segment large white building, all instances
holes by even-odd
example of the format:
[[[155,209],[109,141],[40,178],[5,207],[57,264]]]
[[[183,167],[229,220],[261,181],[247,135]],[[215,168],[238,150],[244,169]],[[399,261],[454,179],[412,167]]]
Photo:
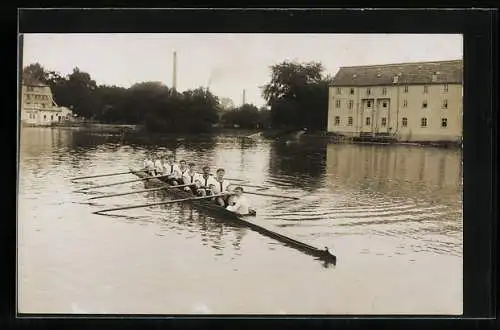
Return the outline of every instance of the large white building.
[[[21,122],[25,125],[48,126],[65,121],[72,120],[73,114],[71,110],[65,107],[60,107],[54,102],[51,90],[49,86],[42,84],[22,84],[21,111]]]
[[[401,141],[460,141],[462,136],[462,96],[463,60],[407,63],[365,66],[341,67],[329,89],[328,131],[350,137],[391,138]]]

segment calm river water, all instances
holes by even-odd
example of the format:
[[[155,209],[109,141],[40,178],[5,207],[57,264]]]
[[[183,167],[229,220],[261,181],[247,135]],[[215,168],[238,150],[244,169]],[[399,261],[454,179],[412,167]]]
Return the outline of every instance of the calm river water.
[[[330,144],[303,140],[290,143],[262,140],[253,141],[229,134],[214,137],[152,138],[131,134],[124,136],[74,129],[22,128],[20,144],[18,218],[18,308],[23,313],[247,314],[462,314],[462,179],[460,151],[408,146]],[[226,168],[227,177],[247,179],[253,183],[273,186],[267,193],[301,196],[299,202],[253,195],[247,196],[258,211],[258,219],[276,225],[308,242],[321,246],[329,246],[338,257],[337,265],[328,267],[319,260],[246,228],[238,227],[183,203],[113,212],[119,217],[96,215],[91,212],[110,207],[162,201],[161,195],[150,192],[97,200],[91,206],[85,201],[90,196],[143,189],[145,184],[138,182],[90,190],[89,194],[75,193],[78,188],[134,179],[132,174],[91,179],[73,183],[68,179],[78,176],[117,172],[140,167],[146,150],[174,151],[177,158]]]

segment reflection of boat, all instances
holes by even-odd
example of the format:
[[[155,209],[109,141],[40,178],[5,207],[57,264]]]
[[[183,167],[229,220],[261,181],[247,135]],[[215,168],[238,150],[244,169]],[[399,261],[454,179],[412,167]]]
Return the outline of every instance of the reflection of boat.
[[[279,233],[277,229],[262,223],[258,223],[252,219],[254,216],[241,216],[229,211],[209,200],[199,200],[201,199],[189,201],[194,205],[202,209],[215,212],[220,216],[239,224],[246,226],[260,233],[280,241],[288,245],[320,258],[326,260],[336,263],[336,257],[328,251],[326,247],[323,249],[301,242],[283,233]],[[176,198],[182,199],[195,197],[191,192],[187,192],[179,188],[175,189],[166,189],[164,191]],[[145,185],[150,186],[155,186],[168,185],[167,183],[158,178],[153,178],[145,180]],[[130,169],[131,172],[140,178],[148,178],[149,176],[145,171],[135,171]]]

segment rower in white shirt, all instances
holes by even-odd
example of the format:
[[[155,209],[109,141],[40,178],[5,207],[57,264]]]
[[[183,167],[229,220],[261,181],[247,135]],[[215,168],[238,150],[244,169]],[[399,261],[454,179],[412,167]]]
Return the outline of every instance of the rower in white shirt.
[[[163,171],[163,163],[161,158],[159,155],[155,155],[154,160],[154,175],[157,176],[162,175]]]
[[[152,159],[152,155],[148,154],[145,159],[143,163],[143,167],[146,172],[151,176],[155,175],[154,174],[154,163]]]
[[[234,188],[233,192],[235,197],[231,202],[231,204],[226,207],[226,209],[232,212],[236,213],[240,215],[244,215],[255,214],[255,211],[250,208],[250,205],[247,199],[243,194],[244,191],[242,187],[238,186]]]
[[[172,185],[178,185],[178,180],[181,178],[179,166],[175,163],[175,157],[172,155],[168,155],[168,160],[166,164],[163,164],[163,175],[167,175],[166,180],[166,182]]]
[[[184,182],[184,174],[187,173],[188,169],[188,168],[187,164],[185,160],[180,160],[179,163],[179,175],[180,175],[178,179],[178,183],[181,184],[187,183],[188,182]]]
[[[195,195],[199,191],[197,190],[201,188],[201,184],[202,178],[201,174],[197,173],[195,169],[195,164],[191,162],[188,166],[188,170],[183,174],[183,183],[186,184],[193,184],[193,186],[189,186],[184,188],[185,191],[192,191]]]
[[[230,194],[229,194],[232,190],[232,188],[231,183],[224,179],[225,171],[222,167],[216,170],[216,175],[215,179],[216,183],[214,187],[212,188],[212,192],[215,196],[215,194],[228,193],[224,196],[216,197],[216,201],[220,206],[224,207],[229,204],[228,203],[228,199],[230,198]],[[232,199],[235,197],[231,198]]]
[[[197,190],[197,194],[201,196],[204,196],[212,194],[212,190],[215,186],[217,183],[213,176],[210,172],[210,167],[208,166],[204,166],[203,169],[203,173],[201,176],[201,187]]]

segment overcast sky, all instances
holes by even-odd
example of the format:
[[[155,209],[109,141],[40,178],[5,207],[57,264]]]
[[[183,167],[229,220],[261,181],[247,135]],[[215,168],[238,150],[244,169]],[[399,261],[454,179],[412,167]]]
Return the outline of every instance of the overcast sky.
[[[266,84],[270,78],[270,66],[285,60],[310,61],[321,61],[329,74],[334,75],[341,66],[363,65],[405,62],[462,59],[462,35],[385,34],[27,34],[24,39],[23,66],[38,62],[47,69],[69,74],[75,66],[89,73],[98,84],[116,85],[126,87],[138,82],[149,81],[161,81],[168,86],[172,85],[173,52],[177,51],[177,87],[179,91],[209,85],[210,90],[219,97],[230,97],[236,105],[241,105],[243,90],[246,89],[246,101],[260,106],[264,104],[259,86]]]

